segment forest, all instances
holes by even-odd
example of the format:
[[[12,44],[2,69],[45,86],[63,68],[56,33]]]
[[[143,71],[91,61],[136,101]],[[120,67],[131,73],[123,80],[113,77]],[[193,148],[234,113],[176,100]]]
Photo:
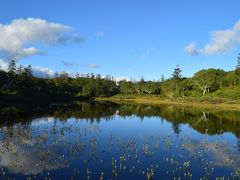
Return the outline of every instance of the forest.
[[[8,71],[0,70],[0,97],[1,103],[22,101],[35,102],[56,102],[68,100],[88,100],[93,99],[96,97],[106,97],[117,96],[126,98],[131,97],[154,96],[162,98],[175,98],[193,100],[210,101],[218,103],[219,102],[225,102],[236,103],[240,102],[240,54],[238,54],[236,68],[231,71],[225,71],[221,69],[216,69],[212,68],[208,69],[204,69],[197,72],[191,78],[183,77],[181,68],[178,66],[174,69],[171,77],[167,79],[160,75],[161,80],[157,81],[145,81],[143,77],[138,81],[128,81],[124,80],[116,82],[113,77],[109,76],[103,78],[101,75],[88,74],[84,76],[76,75],[76,77],[71,77],[65,72],[58,73],[56,72],[54,77],[50,78],[48,77],[44,78],[34,77],[31,66],[25,67],[21,66],[17,66],[13,59],[9,64]]]

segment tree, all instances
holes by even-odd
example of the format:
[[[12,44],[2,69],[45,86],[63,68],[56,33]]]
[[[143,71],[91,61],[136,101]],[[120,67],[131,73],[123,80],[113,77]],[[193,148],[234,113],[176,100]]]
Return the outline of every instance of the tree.
[[[140,83],[143,83],[141,84],[145,83],[144,77],[142,76],[141,75]]]
[[[177,66],[174,70],[172,76],[172,78],[176,80],[180,80],[182,78],[181,74],[182,70],[178,67],[180,66],[178,64]]]
[[[25,69],[24,67],[24,71],[25,77],[30,78],[32,78],[33,74],[31,65],[28,65]]]
[[[14,60],[13,60],[9,63],[8,70],[8,76],[7,87],[9,91],[14,90],[16,86],[16,64]]]
[[[14,60],[10,60],[12,61],[10,62],[8,68],[8,72],[11,74],[15,74],[16,72],[16,62]]]
[[[7,73],[2,70],[1,69],[0,67],[0,93],[2,89],[3,89],[7,82]]]
[[[240,67],[240,52],[237,57],[237,62],[236,69],[239,69]]]
[[[21,64],[17,69],[17,71],[16,71],[18,75],[22,75],[23,71],[23,66]]]
[[[184,96],[189,96],[191,90],[192,92],[194,85],[191,79],[192,78],[184,78],[179,84],[179,95]]]
[[[228,72],[226,76],[224,78],[224,84],[227,86],[235,86],[239,81],[239,77],[233,70],[232,72]]]
[[[67,72],[63,71],[62,73],[61,71],[60,78],[63,79],[67,79],[69,77]]]
[[[58,78],[59,76],[58,72],[56,71],[54,75],[55,78]]]
[[[101,79],[101,75],[99,74],[97,74],[96,77],[96,79]]]
[[[220,87],[221,87],[223,80],[224,82],[224,76],[227,73],[220,69],[216,69],[210,68],[212,69],[202,70],[198,71],[200,72],[195,73],[194,77],[191,79],[194,81],[195,85],[201,89],[203,95],[204,95],[209,92],[215,90]]]
[[[236,67],[235,72],[239,77],[240,75],[240,52],[237,57],[237,63]]]
[[[90,76],[90,78],[94,79],[95,77],[93,73],[91,73]]]
[[[160,85],[158,83],[150,81],[148,81],[144,83],[141,88],[142,92],[148,94],[160,94]]]
[[[125,80],[121,80],[123,81],[119,81],[118,85],[119,84],[120,93],[127,95],[129,94],[133,94],[133,90],[134,92],[133,87],[133,83],[132,82],[128,82]]]
[[[161,82],[163,82],[165,80],[164,75],[161,75]]]

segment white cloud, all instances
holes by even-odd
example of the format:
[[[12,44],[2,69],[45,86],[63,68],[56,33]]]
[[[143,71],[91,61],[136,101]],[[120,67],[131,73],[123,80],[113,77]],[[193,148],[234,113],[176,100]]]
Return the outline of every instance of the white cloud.
[[[10,24],[0,24],[0,51],[3,52],[16,60],[27,57],[33,55],[41,53],[42,52],[35,47],[28,47],[29,44],[37,44],[52,45],[63,44],[72,38],[67,32],[73,31],[71,27],[56,23],[47,22],[46,20],[34,18],[28,18],[26,19],[17,19],[13,20]]]
[[[114,77],[114,79],[116,82],[123,81],[131,81],[131,78],[129,77]]]
[[[223,30],[219,30],[211,32],[211,40],[202,48],[197,48],[197,46],[193,43],[191,43],[184,48],[185,52],[191,55],[202,55],[200,54],[207,55],[223,53],[231,51],[234,47],[240,44],[240,21],[237,21],[234,26],[230,29]]]
[[[45,78],[48,76],[50,77],[54,77],[55,73],[56,72],[52,70],[47,68],[35,66],[32,67],[33,75],[35,76]]]
[[[23,48],[16,53],[11,59],[15,59],[18,60],[20,59],[29,57],[37,54],[39,55],[43,55],[45,53],[43,52],[42,52],[38,49],[34,47],[31,47],[27,48]]]
[[[88,64],[87,67],[90,68],[94,69],[95,68],[99,68],[101,66],[98,64]]]
[[[189,45],[185,47],[184,51],[193,56],[199,55],[200,53],[198,49],[196,47],[195,43],[190,43]]]
[[[29,18],[25,19],[16,19],[8,24],[0,24],[0,64],[2,69],[7,70],[8,64],[11,60],[15,60],[17,62],[22,59],[35,55],[41,55],[46,54],[35,46],[42,45],[52,46],[59,45],[63,45],[67,42],[74,43],[80,43],[84,41],[84,37],[80,36],[76,34],[72,34],[73,29],[71,27],[61,24],[57,23],[49,22],[45,20],[37,18]],[[46,77],[46,75],[52,76],[55,72],[47,68],[37,67],[33,67],[33,74],[37,76]]]
[[[9,70],[8,69],[8,63],[6,62],[2,59],[0,59],[0,69],[4,70],[5,71]]]

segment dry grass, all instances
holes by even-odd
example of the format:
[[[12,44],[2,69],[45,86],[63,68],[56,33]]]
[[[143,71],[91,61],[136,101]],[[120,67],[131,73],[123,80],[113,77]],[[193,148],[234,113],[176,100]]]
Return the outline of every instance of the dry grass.
[[[198,107],[200,108],[216,110],[216,109],[223,110],[229,110],[240,111],[240,104],[236,104],[218,103],[214,103],[216,104],[205,102],[193,102],[184,100],[180,100],[176,99],[177,100],[171,99],[163,99],[156,97],[137,97],[131,98],[113,97],[103,97],[101,98],[97,98],[94,100],[100,101],[104,101],[121,102],[125,102],[143,104],[147,104],[158,105],[162,104],[175,105],[189,107]]]

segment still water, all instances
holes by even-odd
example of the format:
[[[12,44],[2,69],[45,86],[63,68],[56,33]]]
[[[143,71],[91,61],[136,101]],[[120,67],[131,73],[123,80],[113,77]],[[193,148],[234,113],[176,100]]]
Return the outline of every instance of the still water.
[[[1,108],[0,113],[0,179],[107,179],[210,179],[214,179],[223,177],[231,179],[239,179],[240,175],[240,112],[230,111],[216,111],[161,105],[157,106],[130,104],[98,103],[79,103],[72,105],[57,105],[49,107],[9,107]]]

